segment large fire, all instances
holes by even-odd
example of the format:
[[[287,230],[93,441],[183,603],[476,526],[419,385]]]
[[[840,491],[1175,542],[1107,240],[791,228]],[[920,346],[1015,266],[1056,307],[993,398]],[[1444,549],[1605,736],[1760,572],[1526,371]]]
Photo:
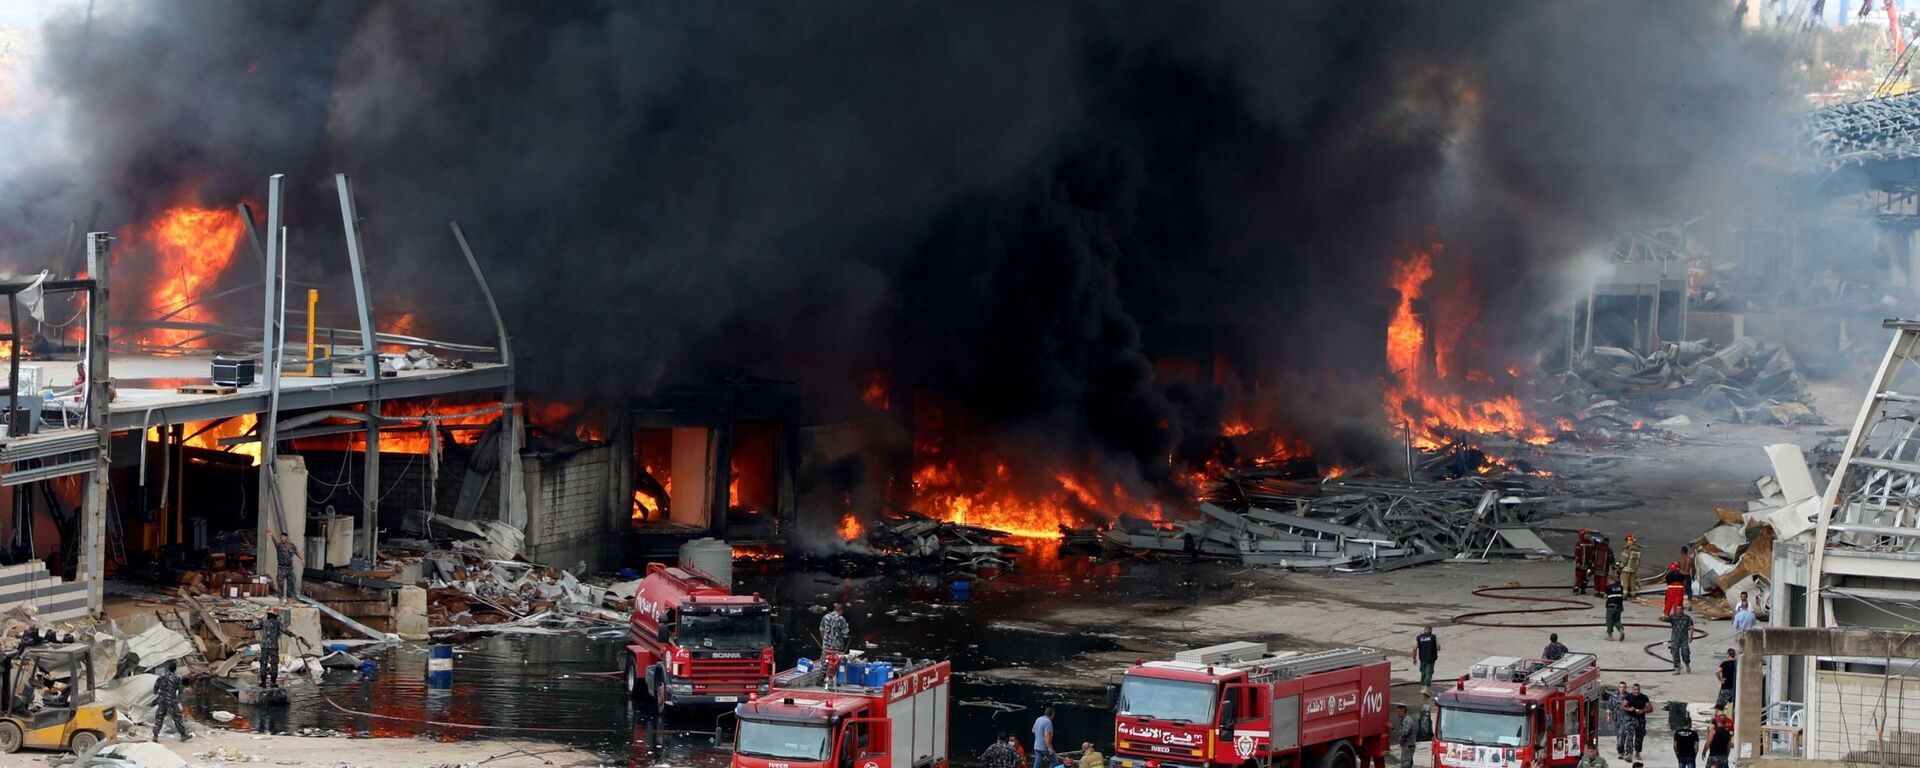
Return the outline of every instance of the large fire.
[[[1434,326],[1416,309],[1434,272],[1435,255],[1444,255],[1444,248],[1437,243],[1421,248],[1411,248],[1397,260],[1389,283],[1399,296],[1386,336],[1389,370],[1384,408],[1395,426],[1408,430],[1415,447],[1434,450],[1449,443],[1453,435],[1505,434],[1537,445],[1554,441],[1554,431],[1530,415],[1515,395],[1503,394],[1471,400],[1459,391],[1465,383],[1485,383],[1494,380],[1487,373],[1468,367],[1460,354],[1467,335],[1478,315],[1472,300],[1460,300],[1459,295],[1471,295],[1465,282],[1458,284],[1453,300],[1438,303],[1453,314],[1439,326],[1443,333],[1432,333]],[[1430,371],[1427,365],[1429,340],[1434,363]]]
[[[1052,539],[1060,537],[1059,526],[1080,527],[1096,525],[1125,514],[1158,519],[1162,512],[1158,503],[1138,497],[1117,483],[1105,484],[1084,480],[1066,472],[1056,472],[1034,484],[1041,487],[1019,492],[1006,462],[994,462],[984,475],[963,474],[953,462],[928,462],[915,471],[912,482],[917,511],[950,522],[1003,531],[1018,537]]]
[[[244,231],[244,223],[237,210],[208,208],[188,204],[166,209],[140,230],[123,233],[121,239],[137,250],[153,254],[152,277],[144,291],[145,313],[151,318],[187,322],[212,322],[214,318],[206,305],[199,303],[233,258]],[[161,346],[205,346],[200,333],[182,329],[152,329],[141,335],[141,342]]]

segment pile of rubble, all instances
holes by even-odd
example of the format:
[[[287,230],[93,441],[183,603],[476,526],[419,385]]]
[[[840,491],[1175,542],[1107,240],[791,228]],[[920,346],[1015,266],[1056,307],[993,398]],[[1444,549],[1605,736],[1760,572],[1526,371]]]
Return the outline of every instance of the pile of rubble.
[[[1554,552],[1540,537],[1535,518],[1544,499],[1529,495],[1524,484],[1478,477],[1421,483],[1351,475],[1315,483],[1266,477],[1238,479],[1238,498],[1202,502],[1200,519],[1167,523],[1128,519],[1102,531],[1063,531],[1069,543],[1095,536],[1106,549],[1122,552],[1172,553],[1258,565],[1303,569],[1388,570],[1435,561],[1503,556],[1552,556]]]
[[[916,512],[908,511],[891,515],[870,526],[862,541],[877,556],[913,561],[922,567],[961,571],[1004,570],[1013,568],[1013,558],[1025,551],[1023,547],[1006,543],[1012,534],[994,529],[942,521]]]
[[[626,626],[638,580],[607,585],[590,584],[561,569],[514,560],[490,558],[468,551],[433,549],[420,554],[420,582],[427,586],[427,616],[431,634],[472,633],[476,630],[492,631],[610,627]]]
[[[1669,343],[1647,357],[1619,347],[1595,346],[1577,370],[1547,380],[1551,400],[1573,413],[1573,420],[1584,428],[1599,428],[1590,422],[1607,420],[1623,427],[1649,421],[1660,428],[1717,422],[1801,424],[1821,422],[1810,406],[1812,399],[1792,357],[1778,344],[1745,337],[1722,348],[1706,340]]]
[[[1797,445],[1778,444],[1765,447],[1775,474],[1757,479],[1758,498],[1747,502],[1746,509],[1716,508],[1716,524],[1701,534],[1693,543],[1697,580],[1695,593],[1711,601],[1705,615],[1720,617],[1731,616],[1731,597],[1746,591],[1757,610],[1765,611],[1771,586],[1774,542],[1795,537],[1813,528],[1812,518],[1818,513],[1822,500],[1819,489],[1824,484]]]

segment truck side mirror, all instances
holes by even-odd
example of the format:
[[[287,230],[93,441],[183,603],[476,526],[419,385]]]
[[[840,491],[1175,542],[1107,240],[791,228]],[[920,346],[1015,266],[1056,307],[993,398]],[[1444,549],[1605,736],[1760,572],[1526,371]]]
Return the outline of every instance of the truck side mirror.
[[[1110,710],[1116,710],[1118,705],[1120,694],[1120,684],[1109,682],[1104,685],[1104,708]]]

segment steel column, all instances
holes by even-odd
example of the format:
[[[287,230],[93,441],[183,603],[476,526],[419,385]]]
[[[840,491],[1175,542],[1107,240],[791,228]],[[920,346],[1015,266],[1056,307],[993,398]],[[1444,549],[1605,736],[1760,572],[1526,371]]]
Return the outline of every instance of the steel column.
[[[96,453],[88,480],[84,503],[79,575],[86,584],[89,611],[97,615],[102,605],[105,563],[105,535],[108,507],[111,432],[109,414],[109,368],[108,364],[109,322],[108,307],[111,233],[91,231],[88,235],[88,275],[95,283],[88,296],[87,387],[87,427],[95,432]]]
[[[369,379],[366,405],[369,415],[381,416],[379,393],[381,369],[357,217],[348,174],[338,173],[336,179],[365,359],[365,372]],[[369,420],[366,433],[365,470],[363,482],[363,521],[366,537],[361,546],[363,555],[370,559],[377,555],[378,509],[380,493],[379,418]]]

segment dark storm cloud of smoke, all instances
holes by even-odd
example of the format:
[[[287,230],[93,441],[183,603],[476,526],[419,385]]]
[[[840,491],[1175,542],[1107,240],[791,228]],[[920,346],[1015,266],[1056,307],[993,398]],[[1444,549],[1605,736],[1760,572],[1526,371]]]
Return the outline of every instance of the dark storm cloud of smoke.
[[[1380,333],[1390,261],[1404,243],[1437,232],[1485,293],[1486,347],[1503,352],[1536,348],[1574,255],[1636,228],[1712,207],[1748,160],[1775,140],[1774,67],[1737,36],[1723,3],[1036,3],[812,2],[808,3],[205,2],[118,5],[94,17],[51,24],[45,74],[63,98],[80,167],[50,166],[15,180],[0,232],[18,242],[57,238],[89,198],[108,201],[109,221],[136,221],[192,182],[210,203],[260,196],[267,173],[290,173],[297,242],[339,243],[328,173],[354,173],[383,294],[425,304],[472,301],[443,222],[465,223],[509,312],[528,386],[616,396],[733,370],[801,380],[815,406],[850,397],[861,373],[883,369],[967,408],[1011,457],[1052,456],[1148,485],[1165,476],[1168,455],[1209,438],[1222,398],[1209,387],[1156,388],[1143,332],[1227,326],[1258,348],[1262,369],[1286,374],[1258,384],[1287,427],[1330,448],[1364,453],[1379,413]]]

